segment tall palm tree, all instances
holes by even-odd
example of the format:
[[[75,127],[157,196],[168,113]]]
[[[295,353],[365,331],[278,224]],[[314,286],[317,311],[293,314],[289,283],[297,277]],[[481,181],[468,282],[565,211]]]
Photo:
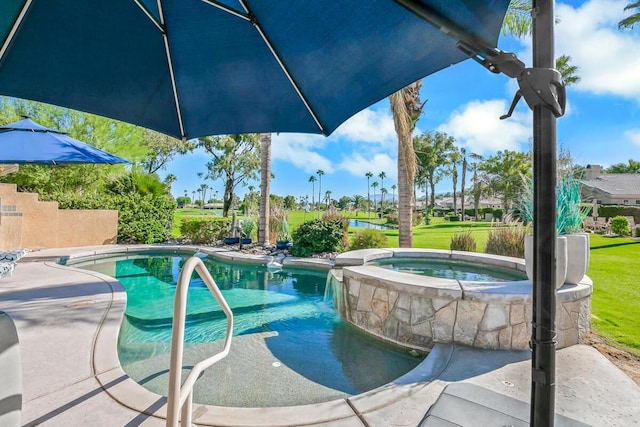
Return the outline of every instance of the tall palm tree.
[[[260,185],[260,204],[259,213],[258,242],[263,245],[268,245],[270,242],[269,236],[270,198],[271,161],[271,146],[272,138],[271,133],[262,133],[260,136],[260,153],[261,165],[260,174],[261,178]]]
[[[315,203],[315,183],[317,179],[315,176],[316,175],[312,175],[307,181],[312,183],[312,205],[311,203],[312,210]]]
[[[635,13],[633,13],[619,22],[618,27],[621,29],[633,29],[634,25],[640,23],[640,1],[632,2],[625,6],[624,11],[633,11],[635,8]]]
[[[398,219],[399,247],[413,247],[412,225],[415,195],[413,189],[416,171],[416,156],[413,148],[412,133],[425,105],[420,99],[420,90],[422,86],[422,80],[419,80],[390,95],[389,99],[393,117],[395,130],[398,137]]]
[[[461,157],[460,153],[457,148],[454,148],[449,154],[450,174],[452,179],[453,189],[453,205],[454,213],[457,213],[457,190],[458,170],[458,166],[461,161]]]
[[[367,179],[367,203],[368,219],[370,219],[370,183],[369,185],[370,180],[373,176],[374,175],[370,172],[367,172],[365,175]]]
[[[195,195],[196,191],[192,191],[192,204],[191,202],[192,208],[195,206]]]
[[[315,173],[317,173],[319,180],[319,193],[318,202],[318,217],[320,217],[321,201],[321,178],[324,174],[324,171],[320,169]]]
[[[472,177],[473,186],[473,190],[475,215],[475,219],[478,220],[479,205],[480,197],[482,193],[480,181],[478,178],[478,171],[483,160],[483,158],[481,155],[474,153],[470,153],[470,158],[474,160],[470,164],[470,169],[473,173],[473,179]]]
[[[330,203],[331,205],[331,196],[332,192],[331,190],[327,190],[325,193],[325,200],[327,208],[328,210]]]
[[[376,189],[379,185],[380,184],[376,181],[375,181],[371,183],[371,185],[373,189],[373,199],[374,211],[375,213],[376,201],[375,203],[376,193]]]
[[[392,191],[392,203],[395,208],[395,192],[397,188],[397,187],[394,183],[391,187]]]
[[[380,185],[382,189],[384,186],[384,179],[386,176],[386,174],[383,170],[378,176],[381,180],[381,184]],[[384,194],[381,195],[381,200],[380,205],[382,210],[384,199]]]
[[[460,152],[462,160],[461,177],[461,189],[460,193],[461,199],[461,207],[462,215],[461,220],[464,221],[465,219],[465,197],[466,175],[468,165],[466,153],[466,149],[461,147]]]

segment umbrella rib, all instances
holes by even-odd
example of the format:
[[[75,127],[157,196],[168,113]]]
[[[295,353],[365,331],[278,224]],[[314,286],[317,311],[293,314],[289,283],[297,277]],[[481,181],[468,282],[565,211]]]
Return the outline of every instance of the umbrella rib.
[[[7,50],[9,45],[13,39],[18,28],[22,22],[26,14],[32,3],[32,0],[26,0],[26,1],[21,10],[3,44],[0,49],[0,62],[1,62]]]
[[[133,0],[138,6],[152,22],[158,29],[163,35],[165,32],[165,30],[160,23],[158,23],[154,16],[151,13],[140,1],[141,0]]]
[[[181,134],[182,138],[186,138],[182,114],[179,100],[175,75],[170,51],[169,42],[166,31],[162,32],[163,37],[171,81],[178,120]],[[161,25],[165,26],[164,14],[162,6],[162,0],[157,0]]]
[[[275,59],[286,76],[318,127],[321,132],[325,134],[325,130],[300,88],[277,53],[259,24],[255,16],[248,8],[243,0],[238,0],[247,13],[248,16],[251,23],[258,32]]]
[[[212,6],[222,10],[230,14],[245,20],[250,21],[250,19],[248,15],[247,14],[243,14],[232,8],[226,5],[221,4],[214,0],[201,0],[204,2]]]

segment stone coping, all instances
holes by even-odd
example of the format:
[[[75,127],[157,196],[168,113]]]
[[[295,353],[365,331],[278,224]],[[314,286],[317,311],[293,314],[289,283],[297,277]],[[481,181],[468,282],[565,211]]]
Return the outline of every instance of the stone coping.
[[[48,249],[31,252],[20,261],[25,262],[44,261],[63,262],[79,262],[87,260],[121,256],[129,258],[134,253],[157,252],[203,253],[223,261],[254,265],[268,265],[272,263],[279,263],[283,266],[294,268],[307,268],[328,271],[334,267],[334,260],[315,258],[279,257],[267,255],[256,255],[222,247],[201,246],[193,245],[105,245],[100,246],[73,248]]]
[[[375,411],[397,404],[404,399],[410,399],[418,389],[423,389],[443,371],[451,357],[452,347],[435,348],[433,353],[414,369],[401,377],[379,388],[352,397],[314,404],[297,406],[261,408],[237,408],[198,404],[193,404],[193,423],[205,426],[219,426],[222,419],[225,426],[293,426],[323,424],[341,424],[350,425],[360,423],[361,413]],[[117,351],[118,336],[126,307],[126,293],[121,283],[109,276],[93,271],[92,275],[102,279],[111,286],[113,298],[109,309],[103,318],[92,348],[92,364],[96,379],[108,395],[127,408],[162,419],[166,418],[166,397],[149,391],[129,377],[121,367]],[[69,250],[43,251],[38,258],[51,260],[45,264],[52,264],[58,259],[78,261],[145,252],[167,251],[205,253],[218,257],[222,254],[228,255],[225,259],[237,262],[241,260],[251,264],[267,264],[274,257],[263,257],[247,254],[229,256],[228,251],[212,248],[202,248],[187,246],[146,245],[142,246],[116,246]],[[334,263],[319,259],[285,258],[284,266],[329,270]],[[62,268],[84,271],[73,267],[72,263]]]
[[[440,298],[462,299],[488,303],[532,302],[532,284],[528,279],[517,281],[466,281],[433,277],[395,271],[368,264],[369,262],[391,258],[438,259],[476,263],[525,272],[525,263],[524,259],[488,254],[445,250],[410,248],[391,248],[387,249],[366,249],[346,252],[336,257],[335,268],[341,267],[357,277],[376,278],[382,280],[395,290],[400,290],[404,285],[416,286],[424,296]],[[577,284],[564,284],[557,292],[557,301],[562,302],[575,300],[589,296],[592,292],[593,282],[587,275]]]

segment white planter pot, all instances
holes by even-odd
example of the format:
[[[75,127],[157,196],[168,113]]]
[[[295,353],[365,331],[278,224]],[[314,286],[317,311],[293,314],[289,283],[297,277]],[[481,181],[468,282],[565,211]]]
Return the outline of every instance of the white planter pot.
[[[567,275],[567,240],[565,236],[558,236],[556,239],[556,289],[561,287],[565,283],[565,279]],[[529,280],[533,282],[533,235],[527,235],[525,238],[525,258],[526,272]]]
[[[567,268],[567,273],[565,282],[571,284],[578,284],[585,275],[589,265],[589,235],[585,233],[580,233],[578,234],[571,234],[564,236],[567,240],[567,257],[568,261]]]

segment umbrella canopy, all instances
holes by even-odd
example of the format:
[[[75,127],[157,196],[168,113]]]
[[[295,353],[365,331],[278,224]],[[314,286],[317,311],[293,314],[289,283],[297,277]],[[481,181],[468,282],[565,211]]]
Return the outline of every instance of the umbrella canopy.
[[[0,94],[50,103],[134,123],[176,137],[192,138],[209,135],[254,132],[296,132],[329,134],[352,115],[416,80],[469,57],[455,46],[457,42],[393,0],[290,1],[280,0],[114,0],[97,2],[73,0],[11,0],[0,4]],[[433,13],[464,28],[471,37],[494,47],[509,0],[479,0],[415,1]]]
[[[0,127],[0,164],[51,164],[62,165],[96,163],[108,164],[129,163],[128,161],[74,139],[63,133],[40,125],[27,118],[20,121]]]

